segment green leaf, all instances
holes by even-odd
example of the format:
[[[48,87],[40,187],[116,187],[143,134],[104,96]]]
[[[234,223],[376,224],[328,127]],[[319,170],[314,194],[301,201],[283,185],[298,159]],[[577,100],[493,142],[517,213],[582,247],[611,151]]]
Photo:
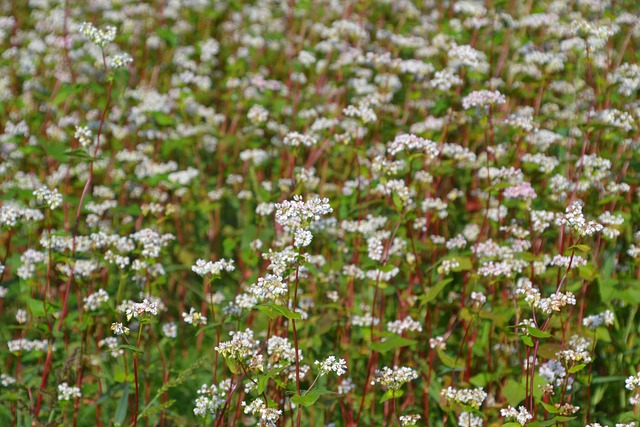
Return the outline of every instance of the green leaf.
[[[294,312],[283,306],[271,303],[258,304],[255,308],[267,314],[270,319],[275,319],[279,315],[283,316],[289,319],[297,320],[302,319],[301,314]]]
[[[240,370],[237,363],[234,359],[232,359],[225,357],[225,361],[230,370],[233,374],[237,374],[240,373]]]
[[[534,345],[533,341],[531,337],[527,335],[521,335],[520,338],[525,345],[529,347],[533,347]]]
[[[370,344],[370,348],[375,351],[381,353],[385,353],[398,348],[413,345],[417,343],[417,341],[405,338],[399,336],[395,336],[386,339],[385,341],[373,342]]]
[[[567,248],[567,251],[571,251],[575,250],[585,253],[583,252],[587,252],[591,249],[588,245],[584,244],[578,244],[577,245],[569,246],[571,247]]]
[[[451,368],[458,369],[463,369],[464,367],[464,361],[463,361],[459,359],[457,360],[443,351],[442,350],[438,350],[438,355],[443,364]]]
[[[517,381],[511,378],[509,378],[503,387],[501,393],[506,399],[509,405],[515,407],[526,398],[526,383],[524,379]]]
[[[160,37],[173,47],[175,47],[178,43],[178,36],[168,28],[159,28],[157,31],[158,36]]]
[[[539,402],[545,409],[548,413],[559,413],[560,411],[560,409],[550,404],[548,404],[544,402]]]
[[[323,393],[321,390],[313,390],[304,395],[298,396],[292,396],[290,400],[294,403],[306,407],[313,405]]]
[[[527,329],[530,335],[534,337],[540,339],[549,338],[553,335],[545,331],[541,331],[541,330],[531,326],[527,326]]]
[[[51,106],[56,106],[65,101],[66,101],[69,96],[79,91],[80,86],[64,84],[60,88],[51,102]]]
[[[472,269],[472,263],[470,258],[468,257],[456,257],[456,261],[457,260],[459,265],[457,267],[453,267],[451,271],[458,272],[463,271],[467,271]]]
[[[117,427],[117,425],[122,425],[126,417],[128,408],[129,383],[125,383],[123,392],[118,402],[115,413],[114,418],[114,423]]]
[[[45,304],[44,306],[44,301],[37,300],[33,298],[29,297],[27,299],[27,303],[29,310],[34,317],[42,317],[46,315]]]
[[[75,150],[69,150],[64,152],[64,154],[70,157],[75,157],[82,160],[87,161],[92,161],[96,160],[83,149],[77,149]]]
[[[152,112],[151,115],[158,125],[163,126],[170,126],[174,124],[174,119],[169,115],[164,113],[158,112]]]
[[[578,364],[569,369],[569,371],[568,371],[570,374],[578,372],[583,369],[586,365],[587,364]]]
[[[591,384],[597,384],[613,382],[621,382],[627,378],[628,377],[622,376],[604,376],[602,377],[598,377],[594,378],[591,380]]]
[[[590,264],[586,264],[588,265],[581,266],[577,269],[579,269],[579,273],[582,278],[588,281],[590,281],[594,279],[597,275],[597,270]]]
[[[117,347],[119,349],[127,349],[133,351],[133,352],[142,354],[144,353],[143,350],[142,350],[135,346],[126,344],[122,344]]]
[[[388,389],[383,395],[379,401],[379,403],[382,403],[388,400],[400,397],[404,395],[404,391],[402,390],[398,390]]]
[[[443,291],[447,284],[451,283],[454,280],[451,278],[447,278],[437,283],[429,289],[427,293],[420,297],[420,299],[423,303],[427,303],[433,300]]]

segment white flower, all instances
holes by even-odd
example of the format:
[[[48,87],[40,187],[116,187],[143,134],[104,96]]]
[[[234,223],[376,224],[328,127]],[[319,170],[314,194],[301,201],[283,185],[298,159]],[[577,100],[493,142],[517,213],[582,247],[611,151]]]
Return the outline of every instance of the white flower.
[[[92,23],[83,22],[80,28],[80,33],[84,35],[90,39],[94,43],[100,47],[103,48],[109,43],[115,39],[116,33],[116,28],[112,26],[108,26],[101,30],[97,29]]]
[[[338,377],[346,373],[346,369],[347,367],[346,362],[343,358],[338,360],[333,356],[328,356],[325,360],[321,362],[316,360],[314,364],[320,366],[320,375],[323,375],[329,372],[335,372]]]
[[[185,323],[192,324],[195,326],[202,325],[207,325],[207,318],[200,313],[196,311],[192,306],[189,313],[183,312],[182,316]]]
[[[528,421],[533,418],[531,414],[527,411],[526,407],[520,406],[517,411],[513,406],[508,406],[507,408],[501,409],[500,413],[502,417],[509,418],[515,418],[518,423],[524,426]]]
[[[58,385],[58,401],[67,401],[72,399],[81,397],[81,391],[79,387],[75,386],[69,386],[67,382],[64,382]]]

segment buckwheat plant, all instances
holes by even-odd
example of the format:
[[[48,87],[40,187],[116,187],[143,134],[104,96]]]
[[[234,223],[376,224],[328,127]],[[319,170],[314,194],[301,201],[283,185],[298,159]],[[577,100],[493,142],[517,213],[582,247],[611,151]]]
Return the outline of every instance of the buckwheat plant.
[[[187,1],[123,0],[115,2],[0,1],[0,322],[0,425],[15,426],[366,426],[640,426],[639,334],[640,278],[640,83],[638,6],[631,0],[434,1]]]

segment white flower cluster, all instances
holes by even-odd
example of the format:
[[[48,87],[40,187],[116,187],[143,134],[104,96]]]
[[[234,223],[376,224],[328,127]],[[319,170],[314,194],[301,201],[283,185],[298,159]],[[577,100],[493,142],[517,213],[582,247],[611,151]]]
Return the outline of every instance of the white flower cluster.
[[[0,374],[0,383],[1,383],[3,387],[8,387],[16,382],[15,378],[8,375],[4,373]]]
[[[229,391],[230,385],[230,380],[227,379],[222,381],[219,386],[213,385],[209,386],[204,383],[197,392],[198,396],[195,401],[195,407],[193,411],[196,416],[201,417],[205,417],[212,414],[215,415],[218,410],[223,407],[226,400],[226,396]]]
[[[158,302],[149,300],[145,298],[141,303],[134,303],[126,309],[125,313],[128,321],[133,317],[137,318],[148,315],[156,316],[158,313]]]
[[[67,382],[64,382],[58,385],[58,401],[66,401],[77,398],[81,398],[81,391],[79,387],[75,386],[69,386]]]
[[[106,337],[98,342],[98,347],[102,348],[106,346],[106,349],[110,351],[112,358],[118,358],[124,354],[124,350],[118,348],[118,338],[114,337]]]
[[[419,420],[421,419],[421,415],[417,414],[413,414],[409,415],[404,415],[399,417],[401,423],[401,427],[412,426],[416,425]]]
[[[540,365],[539,370],[539,375],[546,380],[548,384],[553,385],[557,387],[561,387],[564,382],[567,375],[567,372],[565,368],[562,363],[556,360],[550,360]],[[567,386],[570,390],[573,379],[572,377],[568,379]]]
[[[400,335],[407,330],[413,332],[422,332],[422,326],[420,322],[416,321],[409,316],[408,316],[401,320],[397,320],[387,323],[387,330]]]
[[[456,389],[450,386],[441,391],[441,396],[445,397],[449,401],[473,407],[473,408],[478,410],[488,395],[482,388],[468,389]]]
[[[638,374],[630,376],[625,380],[625,389],[633,391],[640,387],[640,373],[636,373]]]
[[[99,47],[104,48],[106,45],[114,40],[116,35],[116,28],[113,26],[108,26],[101,30],[96,28],[92,23],[85,22],[81,24],[79,32],[88,38]]]
[[[283,142],[284,146],[296,147],[300,146],[311,147],[317,144],[317,140],[315,136],[310,134],[303,134],[293,131],[295,132],[290,132],[284,137]]]
[[[256,353],[259,346],[259,342],[253,338],[253,331],[247,328],[244,332],[240,331],[230,331],[231,341],[221,342],[214,349],[226,358],[232,359],[244,362],[252,358]]]
[[[438,266],[436,270],[438,274],[447,275],[453,270],[459,267],[460,267],[460,263],[458,262],[456,258],[449,258],[451,259],[446,259],[442,260],[440,266]]]
[[[468,411],[463,411],[458,418],[458,423],[459,427],[482,427],[484,422],[483,418]]]
[[[259,277],[256,283],[249,287],[248,292],[255,296],[258,301],[273,301],[283,296],[287,293],[288,288],[282,277],[274,274],[268,274],[264,277]]]
[[[261,399],[257,399],[248,404],[247,405],[243,400],[242,404],[245,414],[251,414],[259,418],[258,425],[263,426],[276,426],[276,423],[282,413],[282,411],[275,408],[266,407],[264,401]]]
[[[33,195],[35,196],[37,201],[46,205],[52,210],[56,208],[62,204],[63,200],[62,196],[57,189],[50,190],[47,186],[43,186],[33,191]]]
[[[569,349],[560,351],[556,353],[556,358],[561,361],[571,364],[576,363],[590,363],[592,359],[590,352],[592,342],[590,339],[576,335],[573,335],[569,341]]]
[[[575,296],[569,291],[565,292],[567,293],[558,292],[551,294],[548,298],[544,298],[540,299],[537,305],[543,313],[550,314],[555,311],[560,311],[564,307],[568,305],[575,305],[576,301]]]
[[[608,78],[611,83],[618,84],[619,82],[618,92],[628,97],[640,87],[640,65],[634,64],[624,63],[613,72],[609,74]]]
[[[28,319],[28,315],[26,310],[22,309],[18,309],[15,316],[17,323],[21,324],[25,324],[26,323]]]
[[[276,211],[275,219],[277,223],[283,226],[286,231],[293,232],[295,239],[293,244],[297,247],[304,247],[311,243],[312,236],[308,228],[312,225],[312,221],[319,221],[323,215],[326,215],[334,211],[329,204],[329,200],[325,198],[321,199],[317,197],[304,202],[301,196],[295,196],[291,202],[286,200],[281,203],[275,205]]]
[[[586,220],[582,212],[582,203],[579,201],[574,201],[570,206],[566,208],[566,214],[559,214],[556,219],[556,224],[561,226],[565,224],[576,231],[582,236],[589,236],[604,229],[602,225],[594,221],[586,221]]]
[[[321,362],[316,360],[314,364],[320,366],[320,376],[324,375],[330,372],[334,372],[338,376],[345,374],[347,370],[347,365],[345,359],[336,359],[335,356],[328,356],[325,360]]]
[[[171,338],[176,338],[177,336],[177,326],[176,322],[168,322],[162,326],[162,332],[166,337]]]
[[[416,151],[425,153],[430,158],[438,157],[439,151],[435,142],[410,134],[403,134],[398,136],[392,141],[387,144],[387,153],[393,156],[402,151]]]
[[[30,340],[20,338],[22,339],[11,340],[7,342],[8,347],[10,352],[15,353],[23,351],[39,351],[43,352],[48,350],[49,343],[45,340]]]
[[[429,339],[429,347],[432,349],[441,350],[445,350],[446,348],[446,341],[445,337],[441,336],[437,336]]]
[[[614,314],[609,310],[604,311],[604,312],[593,315],[588,316],[583,319],[583,326],[589,329],[594,330],[598,327],[603,325],[606,326],[610,326],[614,324],[615,319]]]
[[[32,222],[41,221],[44,219],[44,215],[39,210],[22,207],[15,203],[9,201],[0,206],[0,226],[9,227],[14,227],[20,222]]]
[[[103,289],[99,289],[98,291],[91,294],[83,299],[86,309],[93,311],[97,310],[98,308],[109,300],[109,294]]]
[[[207,318],[200,313],[195,310],[192,306],[189,313],[183,312],[182,317],[185,323],[191,324],[195,326],[203,325],[207,325]]]
[[[197,259],[196,264],[192,267],[192,271],[201,276],[210,275],[219,275],[223,270],[228,272],[235,271],[234,261],[222,259],[214,262],[212,261],[206,261],[202,259]]]
[[[249,109],[247,113],[247,117],[250,121],[252,123],[256,125],[266,122],[269,114],[267,109],[260,105],[256,104]]]
[[[418,378],[418,373],[413,369],[409,367],[398,367],[396,366],[392,369],[386,366],[379,370],[375,370],[375,379],[371,381],[371,385],[375,385],[377,383],[392,390],[398,390],[406,383]]]
[[[74,136],[78,141],[83,148],[86,148],[92,144],[93,140],[93,135],[91,130],[86,126],[76,126],[76,130]]]
[[[509,418],[513,418],[520,424],[524,426],[528,421],[534,417],[529,413],[525,407],[521,406],[516,410],[513,406],[509,406],[500,410],[501,417]]]
[[[475,107],[484,107],[496,104],[504,104],[506,101],[506,97],[498,91],[481,90],[472,92],[468,95],[463,98],[462,103],[464,109],[469,109]]]
[[[121,335],[130,333],[130,329],[126,327],[121,323],[117,322],[113,322],[110,328],[112,332],[116,335]]]
[[[112,57],[109,62],[109,67],[113,69],[117,69],[126,67],[127,66],[133,62],[133,58],[127,53],[122,53],[124,54],[117,54]]]

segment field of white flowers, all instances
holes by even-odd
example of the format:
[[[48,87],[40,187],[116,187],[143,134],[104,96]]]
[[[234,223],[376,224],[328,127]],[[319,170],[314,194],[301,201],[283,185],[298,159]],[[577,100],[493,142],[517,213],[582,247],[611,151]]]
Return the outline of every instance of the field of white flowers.
[[[286,427],[425,426],[640,427],[640,7],[635,0],[78,0],[6,0],[0,6],[0,426],[241,426]]]

